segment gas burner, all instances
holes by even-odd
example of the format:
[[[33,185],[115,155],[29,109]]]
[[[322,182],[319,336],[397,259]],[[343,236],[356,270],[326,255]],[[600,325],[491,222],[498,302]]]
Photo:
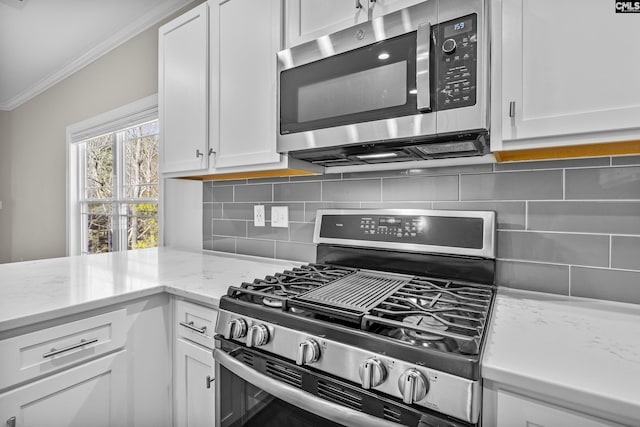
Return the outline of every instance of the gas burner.
[[[266,306],[274,308],[283,308],[283,300],[287,295],[287,291],[276,290],[272,293],[273,297],[267,295],[262,299],[262,303]]]
[[[448,329],[447,325],[444,324],[433,317],[421,315],[410,315],[401,320],[402,322],[410,326],[406,328],[400,328],[403,334],[407,335],[409,337],[418,341],[429,341],[442,340],[444,336],[429,331],[444,331]]]

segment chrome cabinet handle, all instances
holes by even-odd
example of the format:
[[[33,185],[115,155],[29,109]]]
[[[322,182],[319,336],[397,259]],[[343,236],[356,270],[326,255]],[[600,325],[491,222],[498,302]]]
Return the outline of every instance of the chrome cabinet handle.
[[[209,157],[210,156],[215,154],[215,152],[213,148],[209,148],[208,153]]]
[[[221,365],[237,376],[270,394],[286,402],[290,402],[297,407],[337,423],[354,427],[401,427],[399,424],[363,413],[323,399],[282,382],[278,381],[247,366],[220,349],[213,349],[213,355],[216,365]]]
[[[15,427],[16,425],[16,417],[14,416],[10,418],[6,421],[6,426],[9,427]]]
[[[211,384],[212,384],[214,380],[215,379],[210,376],[207,376],[206,379],[206,388],[209,389],[211,388]]]
[[[204,335],[206,332],[206,326],[199,328],[195,326],[193,321],[189,322],[181,322],[179,323],[180,325],[189,329],[196,332]]]
[[[431,23],[425,23],[418,26],[417,30],[416,47],[416,79],[417,101],[417,109],[423,112],[427,112],[431,111],[430,98],[431,94],[430,85],[430,49],[431,27]]]
[[[198,149],[196,149],[196,157],[204,157],[204,153],[203,153]]]
[[[516,105],[515,101],[511,101],[509,104],[509,117],[514,118],[516,115]]]
[[[83,339],[78,343],[74,344],[58,349],[53,348],[42,356],[44,358],[48,358],[80,347],[98,342],[98,338],[93,338],[87,340]]]

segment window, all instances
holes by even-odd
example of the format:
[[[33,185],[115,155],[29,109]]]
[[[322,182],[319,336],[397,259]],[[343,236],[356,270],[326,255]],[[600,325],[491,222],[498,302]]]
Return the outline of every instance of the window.
[[[70,240],[68,245],[70,254],[85,254],[154,247],[158,245],[158,135],[157,102],[153,103],[155,97],[133,104],[68,128],[69,152],[69,205],[68,224]]]

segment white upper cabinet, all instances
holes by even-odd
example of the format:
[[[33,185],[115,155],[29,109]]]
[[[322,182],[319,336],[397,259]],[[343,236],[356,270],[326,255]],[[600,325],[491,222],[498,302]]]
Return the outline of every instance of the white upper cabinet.
[[[276,54],[281,45],[281,0],[216,0],[211,6],[211,132],[210,139],[215,152],[214,173],[233,172],[243,170],[250,170],[257,165],[273,165],[287,167],[286,162],[276,150],[276,129],[277,124],[276,103]]]
[[[291,47],[349,27],[400,9],[419,3],[424,0],[285,0],[286,27],[285,36],[285,47]]]
[[[492,6],[492,150],[507,150],[633,140],[640,138],[640,77],[640,54],[635,44],[640,38],[640,22],[637,14],[616,13],[613,2],[592,0],[494,0]]]
[[[159,31],[159,79],[158,83],[161,169],[162,173],[195,171],[207,169],[209,160],[208,129],[208,61],[209,49],[208,26],[208,5],[203,3],[172,21],[162,26]]]

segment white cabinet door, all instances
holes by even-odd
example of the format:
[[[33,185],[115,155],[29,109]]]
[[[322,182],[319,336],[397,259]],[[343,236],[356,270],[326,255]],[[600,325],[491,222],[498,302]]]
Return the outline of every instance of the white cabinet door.
[[[285,5],[286,20],[285,37],[285,47],[291,47],[343,29],[367,20],[368,0],[286,0]],[[363,7],[358,8],[357,3]]]
[[[281,158],[276,149],[276,52],[280,49],[281,29],[281,0],[217,0],[211,9],[212,51],[212,81],[216,86],[212,92],[212,137],[217,146],[215,160],[215,173],[224,172],[226,168],[274,163],[280,162]]]
[[[420,3],[425,0],[377,0],[374,2],[370,2],[369,5],[371,11],[369,14],[372,18],[376,18],[416,4]]]
[[[119,352],[29,384],[0,395],[0,423],[4,423],[15,417],[15,426],[44,427],[83,427],[90,426],[118,427],[126,425],[125,418],[127,406],[125,390],[126,380],[126,352]]]
[[[175,356],[175,364],[176,370],[174,374],[175,392],[175,426],[184,427],[214,426],[215,422],[215,379],[214,360],[212,356],[212,351],[179,337],[176,341]]]
[[[194,171],[207,169],[209,160],[208,145],[208,61],[209,48],[208,40],[208,5],[204,3],[159,28],[159,79],[158,83],[159,101],[159,119],[161,146],[160,159],[162,173]]]
[[[517,395],[502,391],[497,391],[497,398],[496,427],[566,427],[570,426],[591,427],[605,427],[620,426],[617,424],[598,419],[563,408],[551,405],[523,396]]]
[[[633,42],[640,39],[640,25],[636,14],[616,14],[612,2],[593,0],[496,0],[493,7],[494,35],[493,46],[497,47],[493,60],[493,84],[497,90],[493,92],[492,108],[494,129],[500,125],[502,144],[493,145],[497,149],[516,149],[628,140],[640,137],[640,68],[640,56]]]

